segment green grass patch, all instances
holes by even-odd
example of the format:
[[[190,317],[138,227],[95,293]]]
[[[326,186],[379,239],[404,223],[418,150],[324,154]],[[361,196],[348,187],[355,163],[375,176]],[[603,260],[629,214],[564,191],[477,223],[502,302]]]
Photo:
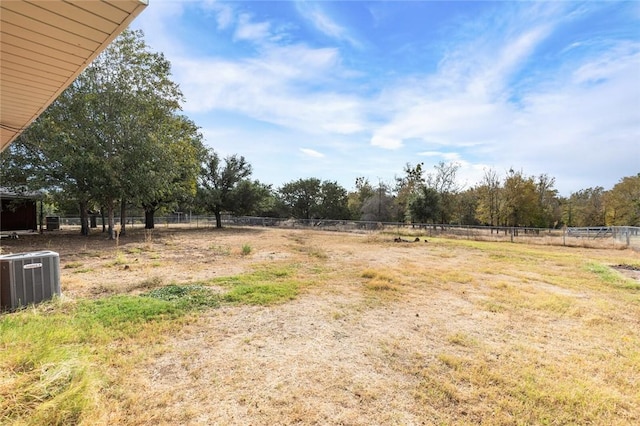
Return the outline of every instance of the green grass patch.
[[[237,303],[255,305],[269,305],[283,302],[294,299],[298,293],[298,285],[294,282],[288,282],[263,284],[241,285],[234,285],[228,292],[223,295],[223,300],[230,303]]]
[[[175,321],[192,310],[219,305],[219,297],[208,288],[200,286],[180,286],[172,285],[153,290],[143,296],[116,296],[95,300],[86,300],[75,304],[53,301],[0,317],[0,372],[0,424],[22,424],[27,425],[91,423],[90,418],[99,407],[103,391],[108,385],[107,373],[102,367],[106,359],[113,363],[118,340],[142,337],[151,344],[167,334],[162,331],[181,324]]]
[[[289,265],[285,266],[280,266],[268,265],[250,273],[230,277],[218,278],[211,281],[212,284],[230,288],[222,296],[222,300],[229,303],[239,304],[266,305],[280,303],[293,299],[298,295],[301,282],[294,277],[294,267]]]
[[[190,309],[209,307],[218,307],[220,303],[220,297],[209,288],[199,285],[190,285],[182,286],[173,284],[168,286],[157,288],[145,294],[148,297],[164,301],[175,302],[178,307],[185,309]]]
[[[125,296],[119,295],[115,296],[81,303],[78,308],[78,314],[80,318],[86,318],[87,321],[93,321],[102,326],[116,328],[120,330],[134,331],[138,328],[137,325],[151,321],[156,321],[175,318],[185,313],[186,309],[176,303],[149,297],[131,296]]]
[[[589,272],[594,274],[598,277],[600,281],[613,287],[638,290],[640,289],[640,283],[634,281],[625,277],[617,271],[608,266],[594,262],[590,262],[586,264],[585,269]]]

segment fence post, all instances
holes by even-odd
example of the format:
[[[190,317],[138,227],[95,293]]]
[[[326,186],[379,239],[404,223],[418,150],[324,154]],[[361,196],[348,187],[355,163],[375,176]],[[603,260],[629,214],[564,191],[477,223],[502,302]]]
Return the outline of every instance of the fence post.
[[[626,239],[626,246],[629,247],[630,245],[630,229],[629,227],[625,227]]]

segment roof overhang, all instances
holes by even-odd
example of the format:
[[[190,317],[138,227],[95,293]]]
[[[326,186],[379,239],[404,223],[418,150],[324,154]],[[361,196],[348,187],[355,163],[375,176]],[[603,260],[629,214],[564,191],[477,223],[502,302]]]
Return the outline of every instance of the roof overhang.
[[[0,153],[66,89],[94,58],[108,46],[148,4],[148,0],[2,0],[0,4]]]

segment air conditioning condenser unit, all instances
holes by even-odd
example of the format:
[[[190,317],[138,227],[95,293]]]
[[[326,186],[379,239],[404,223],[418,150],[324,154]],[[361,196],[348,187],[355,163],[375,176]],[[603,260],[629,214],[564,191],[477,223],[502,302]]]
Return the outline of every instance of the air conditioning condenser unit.
[[[59,254],[52,251],[33,252],[4,255],[0,255],[0,310],[11,310],[34,303],[38,303],[50,299],[55,295],[60,295],[60,269]]]

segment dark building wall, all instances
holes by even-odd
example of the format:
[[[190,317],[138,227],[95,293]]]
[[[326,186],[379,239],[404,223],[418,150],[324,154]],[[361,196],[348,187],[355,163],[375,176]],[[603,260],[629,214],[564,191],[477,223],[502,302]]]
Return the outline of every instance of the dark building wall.
[[[32,200],[9,198],[2,197],[0,201],[1,205],[0,210],[0,231],[33,230],[37,230],[37,222],[36,201]]]

